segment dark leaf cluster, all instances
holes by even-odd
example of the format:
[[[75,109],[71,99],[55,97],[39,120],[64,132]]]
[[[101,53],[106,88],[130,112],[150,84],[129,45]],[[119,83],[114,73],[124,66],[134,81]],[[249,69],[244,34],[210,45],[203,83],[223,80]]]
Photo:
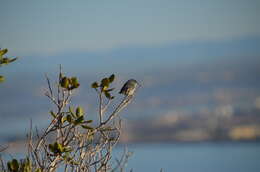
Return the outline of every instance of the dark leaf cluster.
[[[4,65],[6,65],[15,61],[16,59],[17,61],[17,58],[13,58],[7,57],[5,55],[8,51],[8,49],[0,49],[0,67]],[[3,82],[5,79],[5,77],[1,75],[0,76],[0,82]]]
[[[77,77],[71,77],[61,76],[60,82],[60,86],[65,89],[68,90],[72,90],[79,87],[80,85],[78,81]]]
[[[101,83],[96,82],[92,83],[91,87],[95,89],[97,91],[100,91],[100,93],[105,93],[103,94],[107,97],[105,98],[112,99],[114,98],[114,96],[112,96],[110,92],[114,90],[114,88],[109,88],[111,83],[115,80],[115,76],[113,73],[111,76],[107,78],[103,78],[100,82]],[[99,90],[98,89],[99,87]]]

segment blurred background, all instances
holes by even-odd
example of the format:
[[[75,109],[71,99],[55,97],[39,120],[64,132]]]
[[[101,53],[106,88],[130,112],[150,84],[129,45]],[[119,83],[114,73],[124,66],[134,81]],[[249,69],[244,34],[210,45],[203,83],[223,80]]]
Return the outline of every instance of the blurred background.
[[[17,61],[5,67],[1,67],[0,73],[6,77],[6,81],[0,85],[0,145],[10,144],[15,150],[25,138],[29,128],[30,120],[40,129],[46,126],[50,117],[48,113],[53,107],[48,99],[44,95],[44,90],[47,86],[44,74],[49,76],[52,82],[56,82],[60,63],[65,73],[70,76],[77,76],[81,84],[74,97],[72,104],[84,107],[91,119],[96,116],[97,102],[97,97],[94,90],[90,88],[91,83],[114,73],[116,78],[114,95],[120,100],[118,92],[125,81],[131,78],[138,80],[142,86],[138,91],[134,101],[121,113],[125,126],[121,142],[123,146],[127,145],[129,150],[135,152],[129,162],[128,167],[138,171],[159,171],[161,167],[166,171],[176,171],[183,172],[187,171],[258,172],[260,168],[259,162],[260,156],[260,17],[260,0],[182,0],[125,0],[93,1],[89,0],[67,1],[38,1],[28,0],[18,1],[0,0],[0,48],[9,48],[7,56],[20,57]],[[120,155],[121,147],[116,150]]]

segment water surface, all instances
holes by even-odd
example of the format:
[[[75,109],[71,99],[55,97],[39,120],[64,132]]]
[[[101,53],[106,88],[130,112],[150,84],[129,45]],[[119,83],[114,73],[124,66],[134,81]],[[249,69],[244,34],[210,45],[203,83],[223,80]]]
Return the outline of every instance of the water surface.
[[[129,145],[128,148],[129,151],[134,151],[133,155],[130,159],[127,166],[128,172],[132,167],[134,170],[134,172],[159,172],[162,167],[164,171],[171,172],[260,172],[260,143],[199,143],[197,144],[149,144]],[[123,151],[123,147],[119,147],[121,148],[117,148],[116,153]]]

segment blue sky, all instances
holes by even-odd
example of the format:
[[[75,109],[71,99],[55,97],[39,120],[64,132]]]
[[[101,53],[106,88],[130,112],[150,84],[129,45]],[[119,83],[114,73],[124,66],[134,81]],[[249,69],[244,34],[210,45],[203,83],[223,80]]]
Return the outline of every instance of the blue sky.
[[[21,1],[1,0],[0,13],[1,24],[0,33],[0,47],[8,47],[15,54],[23,55],[48,54],[53,54],[74,51],[102,51],[110,49],[130,46],[135,45],[140,46],[158,45],[176,41],[209,40],[219,40],[232,39],[236,37],[256,36],[260,36],[260,21],[257,19],[260,15],[260,1],[256,0],[159,0],[97,0],[85,0],[71,1],[67,0],[59,1],[45,1],[25,0]]]

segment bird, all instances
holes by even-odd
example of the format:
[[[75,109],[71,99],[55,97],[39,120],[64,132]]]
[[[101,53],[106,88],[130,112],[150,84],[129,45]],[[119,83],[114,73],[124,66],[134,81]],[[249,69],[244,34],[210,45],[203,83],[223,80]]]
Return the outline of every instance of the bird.
[[[135,92],[137,88],[137,86],[141,86],[140,85],[135,79],[131,79],[129,80],[124,84],[119,93],[122,94],[126,95],[127,96],[133,96],[133,95]]]

